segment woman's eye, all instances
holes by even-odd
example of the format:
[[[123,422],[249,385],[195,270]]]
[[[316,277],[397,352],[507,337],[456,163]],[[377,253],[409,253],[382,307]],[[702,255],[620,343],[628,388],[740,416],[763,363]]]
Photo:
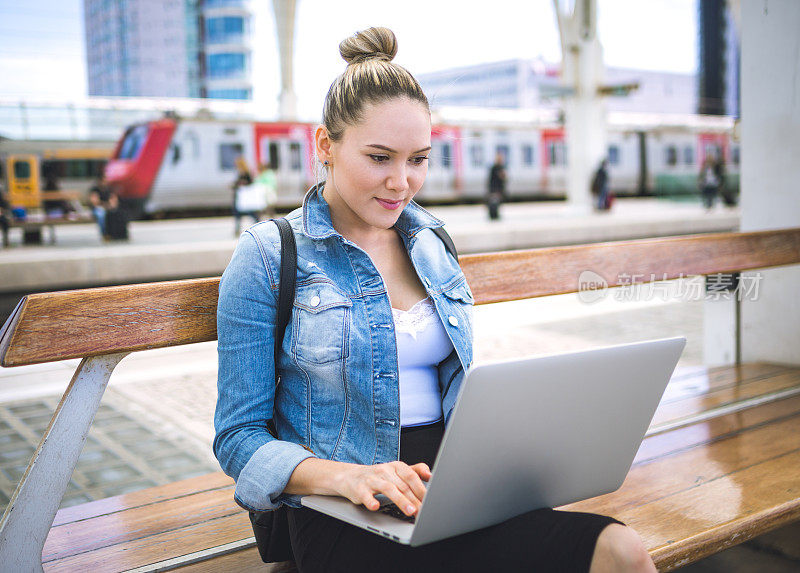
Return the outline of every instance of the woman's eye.
[[[415,165],[420,165],[424,163],[428,158],[427,156],[419,156],[412,158],[411,162]]]
[[[370,154],[369,157],[374,161],[378,163],[382,163],[383,162],[388,161],[389,157],[386,155],[382,155]]]

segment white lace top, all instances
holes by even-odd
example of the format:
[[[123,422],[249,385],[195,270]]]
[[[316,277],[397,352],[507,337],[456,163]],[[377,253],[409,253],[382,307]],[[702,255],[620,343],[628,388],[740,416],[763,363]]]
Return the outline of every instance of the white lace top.
[[[436,312],[434,304],[430,297],[420,301],[407,311],[392,309],[396,333],[399,373],[401,426],[414,426],[438,421],[442,416],[437,367],[453,350],[453,346]]]

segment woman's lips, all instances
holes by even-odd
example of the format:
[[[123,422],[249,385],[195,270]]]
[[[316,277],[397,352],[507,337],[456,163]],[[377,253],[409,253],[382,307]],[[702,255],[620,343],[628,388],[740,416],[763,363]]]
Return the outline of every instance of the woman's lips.
[[[398,209],[402,205],[402,201],[391,201],[383,199],[377,198],[376,199],[381,206],[387,209],[392,210]]]

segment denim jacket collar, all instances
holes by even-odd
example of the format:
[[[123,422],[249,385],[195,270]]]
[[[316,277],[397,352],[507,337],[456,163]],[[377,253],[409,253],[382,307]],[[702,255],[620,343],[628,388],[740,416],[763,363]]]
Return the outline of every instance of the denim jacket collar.
[[[304,197],[302,208],[302,232],[311,239],[322,239],[338,234],[332,225],[329,207],[322,196],[323,182],[311,188]],[[404,209],[394,226],[407,238],[413,237],[423,229],[441,227],[444,223],[412,200]]]

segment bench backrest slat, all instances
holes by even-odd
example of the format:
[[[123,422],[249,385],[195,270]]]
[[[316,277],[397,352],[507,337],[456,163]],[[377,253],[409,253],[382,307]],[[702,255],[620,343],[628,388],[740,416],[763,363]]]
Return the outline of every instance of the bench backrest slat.
[[[38,294],[26,296],[0,333],[0,364],[7,367],[216,340],[216,311],[219,277]],[[579,277],[583,271],[590,270],[603,277],[609,286],[617,286],[626,277],[639,276],[638,282],[753,269],[800,263],[800,228],[749,233],[726,233],[657,239],[651,239],[462,256],[460,261],[478,304],[515,300],[577,291]]]

